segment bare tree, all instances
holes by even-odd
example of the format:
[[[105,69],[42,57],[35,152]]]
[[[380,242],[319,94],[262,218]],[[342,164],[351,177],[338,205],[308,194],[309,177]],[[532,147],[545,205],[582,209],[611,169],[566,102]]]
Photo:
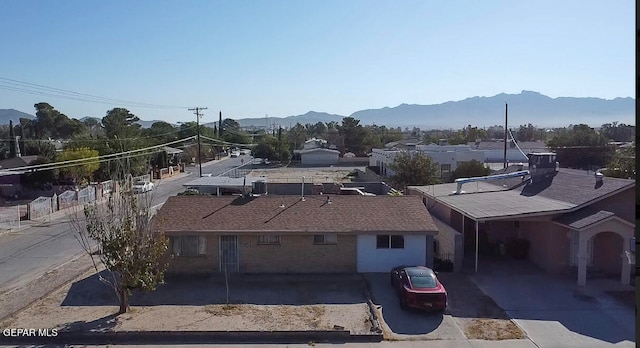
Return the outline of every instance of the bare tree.
[[[113,288],[119,300],[119,314],[125,313],[129,306],[129,298],[133,290],[152,291],[164,281],[164,272],[167,267],[165,257],[169,241],[162,233],[152,232],[150,226],[151,216],[150,205],[153,193],[135,194],[131,188],[131,175],[124,175],[129,171],[121,170],[121,175],[113,180],[119,183],[120,189],[110,195],[108,202],[94,202],[84,206],[83,217],[80,213],[70,220],[72,227],[77,233],[77,238],[83,248],[90,256],[101,281]],[[102,265],[111,277],[103,277],[100,273]]]

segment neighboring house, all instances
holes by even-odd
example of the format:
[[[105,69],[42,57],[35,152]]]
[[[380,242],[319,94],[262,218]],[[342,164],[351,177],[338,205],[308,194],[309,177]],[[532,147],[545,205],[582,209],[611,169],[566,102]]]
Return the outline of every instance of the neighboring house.
[[[7,159],[0,161],[0,170],[16,168],[24,167],[28,166],[35,161],[38,157],[36,154],[31,156],[19,156]]]
[[[511,163],[520,162],[527,162],[526,154],[530,153],[550,151],[549,150],[544,141],[524,142],[517,142],[517,146],[511,139],[507,143],[507,161]],[[504,141],[480,141],[476,142],[471,142],[466,145],[470,146],[472,149],[484,152],[486,162],[499,163],[504,162]]]
[[[171,196],[154,217],[152,223],[153,232],[162,232],[170,239],[168,273],[210,273],[227,271],[232,272],[315,273],[366,272],[388,272],[392,267],[403,264],[432,266],[433,252],[433,237],[437,232],[436,226],[419,198],[411,196],[362,196],[318,195],[301,197],[268,195],[256,197],[224,196]]]
[[[303,145],[303,150],[313,149],[318,148],[326,148],[328,144],[328,142],[327,141],[323,139],[319,139],[314,137],[314,138],[307,140]]]
[[[484,152],[472,149],[469,145],[442,145],[431,144],[427,145],[416,145],[413,150],[407,150],[411,153],[419,152],[429,157],[433,162],[438,164],[441,179],[446,181],[454,170],[462,163],[474,160],[484,163],[485,159]],[[396,173],[389,167],[394,161],[398,154],[406,152],[406,150],[392,149],[373,149],[369,161],[369,165],[378,167],[382,176],[392,176]]]
[[[326,148],[312,148],[305,150],[294,150],[294,154],[299,154],[301,157],[301,165],[331,165],[339,163],[339,159],[340,151]]]
[[[414,138],[410,138],[406,139],[403,139],[398,141],[390,142],[385,144],[385,148],[390,149],[397,149],[412,150],[416,148],[416,146],[424,144],[422,143],[424,142],[420,139]]]
[[[496,177],[492,180],[471,180],[460,188],[456,183],[427,186],[409,186],[409,195],[420,195],[439,228],[439,233],[436,237],[439,254],[452,254],[456,270],[460,270],[465,259],[475,263],[476,270],[482,272],[482,260],[516,240],[526,241],[528,252],[525,257],[543,269],[553,273],[577,274],[577,285],[586,285],[587,272],[618,275],[623,284],[629,284],[631,271],[630,261],[624,252],[630,250],[635,228],[635,181],[605,177],[598,173],[565,169],[555,169],[555,159],[553,154],[529,154],[531,173],[524,175],[520,171],[514,178]],[[517,165],[507,169],[518,170]]]

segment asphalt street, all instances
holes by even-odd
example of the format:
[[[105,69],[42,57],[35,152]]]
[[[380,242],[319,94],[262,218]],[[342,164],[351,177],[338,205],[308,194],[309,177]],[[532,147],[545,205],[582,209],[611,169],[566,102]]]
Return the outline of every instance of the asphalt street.
[[[73,217],[55,213],[51,221],[35,225],[23,224],[23,228],[18,231],[0,234],[0,293],[8,292],[38,278],[49,270],[67,263],[81,255],[84,251],[76,238],[76,234],[71,224]],[[199,166],[186,167],[189,173],[156,182],[156,188],[151,195],[151,207],[161,204],[169,197],[185,190],[182,185],[198,177]],[[210,174],[215,176],[228,171],[250,160],[250,156],[242,156],[238,158],[228,158],[218,161],[203,163],[203,175]]]

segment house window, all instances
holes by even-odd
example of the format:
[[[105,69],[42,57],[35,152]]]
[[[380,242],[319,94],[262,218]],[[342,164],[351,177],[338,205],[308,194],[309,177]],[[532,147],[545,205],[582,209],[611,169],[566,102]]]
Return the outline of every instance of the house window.
[[[376,249],[404,249],[404,235],[378,235],[376,239]]]
[[[317,234],[313,236],[313,240],[314,244],[336,244],[337,242],[337,235],[335,234]]]
[[[178,256],[191,256],[206,255],[206,237],[202,236],[187,235],[183,236],[174,236],[170,237],[171,250],[173,255]]]
[[[269,234],[267,235],[259,235],[258,238],[258,244],[261,245],[279,245],[280,243],[280,235],[277,235]]]

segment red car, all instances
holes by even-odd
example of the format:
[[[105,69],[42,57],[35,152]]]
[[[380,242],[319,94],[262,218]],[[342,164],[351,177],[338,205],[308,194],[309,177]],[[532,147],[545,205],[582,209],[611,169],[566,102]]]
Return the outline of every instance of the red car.
[[[429,311],[444,311],[448,305],[446,288],[440,282],[432,269],[422,266],[399,266],[392,269],[390,277],[391,279],[391,284],[396,290],[399,297],[400,305],[402,309],[412,308]]]

